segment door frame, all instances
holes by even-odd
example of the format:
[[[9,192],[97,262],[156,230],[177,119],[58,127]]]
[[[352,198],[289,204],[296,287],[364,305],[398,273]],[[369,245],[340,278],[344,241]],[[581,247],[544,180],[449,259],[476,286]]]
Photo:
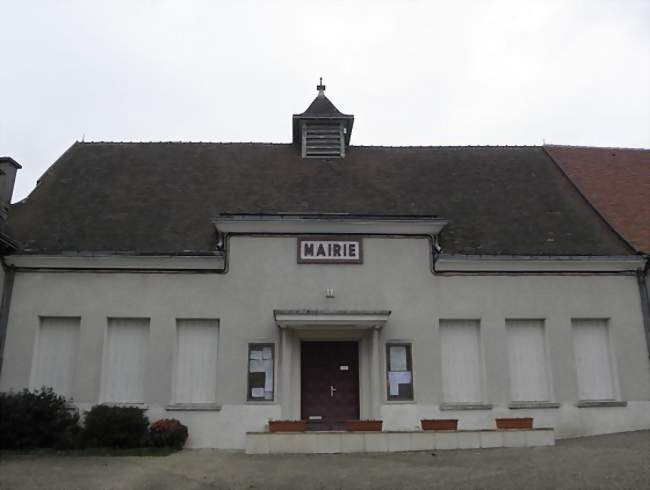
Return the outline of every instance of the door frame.
[[[309,329],[290,328],[280,330],[281,334],[279,341],[278,387],[279,393],[278,402],[281,406],[281,415],[283,419],[298,420],[301,416],[302,399],[301,392],[301,341],[357,341],[359,348],[359,377],[358,385],[359,401],[359,415],[361,420],[376,417],[375,413],[382,401],[373,396],[371,371],[372,361],[373,331],[368,329]],[[286,357],[282,352],[286,350]],[[283,366],[287,366],[286,373]]]
[[[300,309],[273,309],[274,322],[278,328],[279,338],[279,375],[278,384],[280,416],[285,419],[299,420],[301,409],[300,340],[346,341],[357,340],[359,344],[359,406],[361,419],[381,418],[381,407],[385,401],[385,387],[383,343],[384,339],[383,328],[391,314],[391,310],[347,310],[298,308]]]

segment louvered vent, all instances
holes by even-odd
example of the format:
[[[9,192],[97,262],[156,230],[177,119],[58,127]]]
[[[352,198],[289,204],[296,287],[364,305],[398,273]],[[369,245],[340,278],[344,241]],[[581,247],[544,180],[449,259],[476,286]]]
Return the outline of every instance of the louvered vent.
[[[344,129],[342,124],[320,123],[307,123],[303,125],[302,136],[302,156],[309,158],[341,158],[345,156],[345,146]]]

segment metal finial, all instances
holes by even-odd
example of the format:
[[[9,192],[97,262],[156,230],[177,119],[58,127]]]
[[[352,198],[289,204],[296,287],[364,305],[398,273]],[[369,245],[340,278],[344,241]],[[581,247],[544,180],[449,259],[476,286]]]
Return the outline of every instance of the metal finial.
[[[318,95],[320,96],[324,96],[324,92],[327,86],[323,85],[323,80],[321,76],[320,78],[320,82],[318,86],[317,85],[317,89],[319,93]]]

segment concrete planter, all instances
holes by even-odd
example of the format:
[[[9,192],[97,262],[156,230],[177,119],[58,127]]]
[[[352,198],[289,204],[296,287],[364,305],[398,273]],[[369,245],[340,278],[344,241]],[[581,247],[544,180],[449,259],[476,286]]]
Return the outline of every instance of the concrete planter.
[[[422,430],[457,430],[458,423],[458,419],[421,419],[421,424]]]
[[[306,421],[302,420],[281,420],[277,421],[269,421],[269,432],[304,432],[306,429]]]
[[[383,421],[381,420],[346,420],[344,423],[344,429],[347,431],[382,431]]]
[[[496,424],[498,429],[532,429],[533,425],[533,418],[496,418]]]

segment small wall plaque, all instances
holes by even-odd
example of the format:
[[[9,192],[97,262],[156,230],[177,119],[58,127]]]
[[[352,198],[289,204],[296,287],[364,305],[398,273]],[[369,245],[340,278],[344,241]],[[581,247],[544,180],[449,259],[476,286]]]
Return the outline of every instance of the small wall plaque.
[[[303,264],[362,264],[362,240],[359,238],[341,237],[302,237],[298,239],[298,263]]]

